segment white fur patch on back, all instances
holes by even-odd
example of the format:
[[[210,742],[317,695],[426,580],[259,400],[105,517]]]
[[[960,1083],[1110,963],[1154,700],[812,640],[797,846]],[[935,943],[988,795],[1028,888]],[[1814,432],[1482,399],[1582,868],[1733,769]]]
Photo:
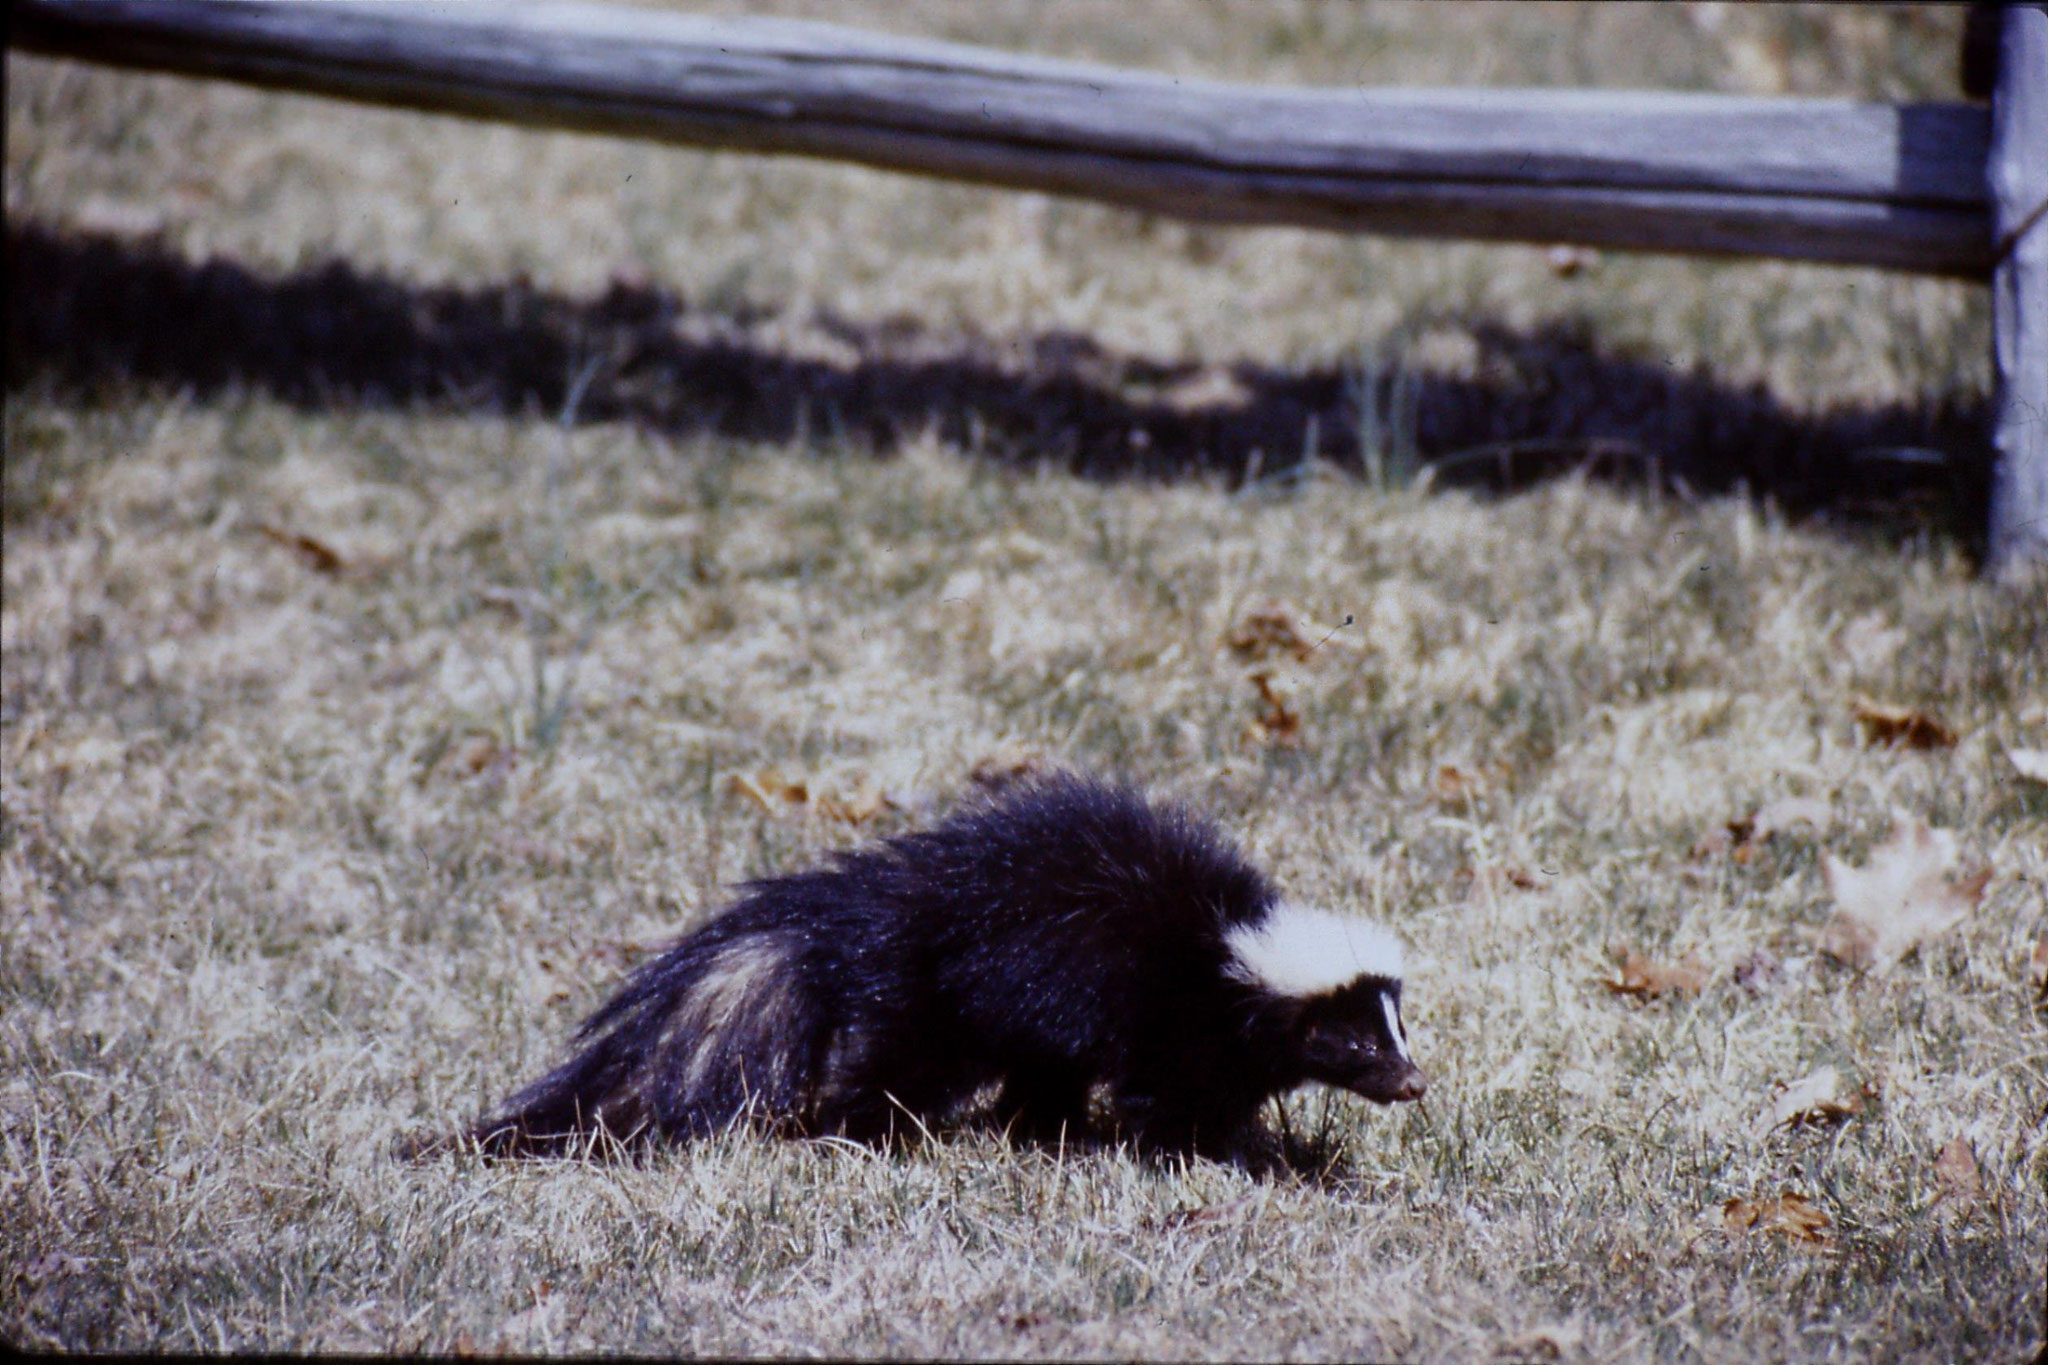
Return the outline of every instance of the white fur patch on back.
[[[1403,947],[1390,931],[1370,921],[1342,916],[1321,909],[1282,902],[1261,923],[1236,926],[1225,937],[1232,956],[1226,970],[1239,978],[1287,996],[1306,997],[1337,990],[1362,976],[1373,975],[1399,979],[1403,976]]]

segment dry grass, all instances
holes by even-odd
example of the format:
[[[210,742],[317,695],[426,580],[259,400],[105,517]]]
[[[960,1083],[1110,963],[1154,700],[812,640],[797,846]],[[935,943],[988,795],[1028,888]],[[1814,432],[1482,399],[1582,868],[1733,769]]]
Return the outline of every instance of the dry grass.
[[[2028,952],[2048,927],[2048,791],[2017,779],[2005,750],[2048,747],[2048,584],[1979,584],[1961,545],[1935,532],[1875,543],[1738,498],[1688,499],[1563,477],[1511,498],[1375,490],[1319,464],[1249,485],[1096,483],[910,431],[880,460],[827,429],[776,436],[484,412],[137,383],[71,388],[29,367],[8,401],[0,775],[0,1333],[46,1348],[547,1349],[912,1356],[2015,1359],[2038,1340],[2048,1213],[2048,1028],[2028,981]],[[1808,268],[1614,260],[1562,281],[1534,253],[1192,230],[1039,199],[404,117],[9,57],[7,214],[59,233],[160,231],[167,250],[281,274],[335,256],[403,280],[591,292],[622,271],[718,308],[770,307],[756,342],[831,360],[825,313],[1004,341],[1064,330],[1156,360],[1322,367],[1404,334],[1455,352],[1460,316],[1525,326],[1585,316],[1623,353],[1693,358],[1801,406],[1934,401],[1981,390],[1982,303],[1962,287]],[[636,955],[713,912],[733,880],[793,868],[957,799],[972,763],[1005,744],[1132,776],[1215,811],[1293,893],[1386,917],[1415,947],[1410,1026],[1434,1084],[1427,1109],[1389,1111],[1304,1092],[1289,1119],[1342,1143],[1326,1179],[1259,1184],[1218,1166],[1148,1167],[1114,1152],[1016,1151],[971,1134],[902,1154],[736,1138],[633,1163],[393,1162],[399,1133],[465,1118],[541,1068]],[[1616,79],[1890,95],[1938,93],[1950,17],[1732,10],[1714,28],[1639,8],[1447,11],[1260,5],[992,9],[979,36],[1081,55],[1275,78]],[[1825,851],[1861,862],[1898,812],[1953,830],[1990,879],[1973,915],[1891,972],[1856,973],[1819,953]],[[1273,596],[1343,629],[1274,679],[1301,719],[1298,745],[1268,745],[1230,625]],[[866,773],[903,806],[858,829],[810,814],[766,815],[727,780],[770,765],[849,788]],[[1823,1127],[1770,1128],[1777,1089],[1830,1064],[1872,1090],[1862,1112]],[[1863,744],[1850,710],[1859,695],[1931,709],[1961,740],[1925,753]],[[1722,1202],[1792,1189],[1831,1220],[1825,1243],[1724,1228]],[[1708,968],[1700,993],[1633,1002],[1598,985],[1625,949]],[[1818,797],[1832,816],[1736,854],[1701,842],[1780,795]],[[1972,1144],[1983,1193],[1944,1196],[1935,1155],[1957,1136]],[[961,26],[946,6],[891,23]]]

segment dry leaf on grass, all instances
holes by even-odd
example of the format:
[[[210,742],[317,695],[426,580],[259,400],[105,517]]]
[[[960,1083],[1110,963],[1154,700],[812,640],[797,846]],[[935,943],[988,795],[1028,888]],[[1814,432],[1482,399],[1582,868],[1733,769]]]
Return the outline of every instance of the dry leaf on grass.
[[[292,552],[314,571],[330,576],[339,576],[349,569],[348,561],[340,554],[322,542],[310,536],[287,531],[265,523],[256,528],[266,538]]]
[[[517,747],[504,744],[496,735],[483,731],[475,731],[463,735],[436,751],[430,749],[417,781],[422,783],[436,777],[460,780],[486,775],[503,776],[518,759]]]
[[[1924,941],[1953,927],[1976,905],[1990,876],[1988,868],[1956,882],[1949,879],[1957,858],[1957,836],[1909,818],[1897,820],[1889,838],[1873,850],[1864,868],[1853,868],[1829,852],[1822,855],[1825,881],[1837,904],[1837,912],[1822,930],[1820,945],[1826,953],[1851,966],[1888,970]]]
[[[2042,934],[2036,941],[2030,953],[2029,968],[2029,979],[2035,991],[2037,1004],[2048,1005],[2048,934]]]
[[[1504,891],[1526,891],[1547,889],[1548,883],[1536,873],[1519,864],[1495,862],[1475,867],[1461,867],[1454,875],[1454,887],[1457,893],[1468,898],[1476,894],[1498,894]],[[1547,872],[1545,876],[1555,875]]]
[[[1249,679],[1259,694],[1260,702],[1259,714],[1247,725],[1246,738],[1253,742],[1279,747],[1293,747],[1301,743],[1301,714],[1281,689],[1275,686],[1271,671],[1259,670],[1249,675]]]
[[[1506,786],[1509,774],[1505,765],[1497,764],[1485,769],[1446,764],[1439,767],[1432,778],[1430,796],[1440,804],[1451,807],[1462,807],[1473,801],[1487,797]]]
[[[1944,1146],[1934,1161],[1933,1170],[1938,1189],[1933,1206],[1954,1208],[1981,1200],[1985,1195],[1980,1168],[1971,1143],[1965,1137],[1957,1136]]]
[[[850,824],[861,824],[896,804],[872,776],[862,771],[833,781],[785,777],[779,769],[771,767],[752,774],[735,774],[731,780],[734,789],[752,800],[771,816],[808,808],[824,818]]]
[[[1659,964],[1627,948],[1617,977],[1601,978],[1601,983],[1611,992],[1641,999],[1653,999],[1668,994],[1697,995],[1707,982],[1711,973],[1694,952],[1689,952],[1676,964]]]
[[[1015,741],[1005,741],[973,764],[967,775],[970,782],[987,790],[999,790],[1016,782],[1044,775],[1052,771],[1052,765],[1025,746]]]
[[[1808,1245],[1825,1245],[1832,1222],[1825,1213],[1802,1196],[1789,1190],[1778,1195],[1750,1199],[1732,1198],[1724,1202],[1722,1209],[1723,1227],[1732,1234],[1778,1233],[1797,1243]]]
[[[1555,1362],[1583,1354],[1583,1334],[1575,1327],[1568,1324],[1553,1324],[1522,1333],[1496,1343],[1493,1354],[1496,1360],[1520,1362]]]
[[[1977,1198],[1984,1194],[1980,1167],[1975,1157],[1973,1146],[1965,1137],[1957,1136],[1944,1146],[1934,1162],[1934,1172],[1946,1195],[1964,1198]]]
[[[1823,1067],[1806,1077],[1783,1088],[1770,1106],[1766,1127],[1773,1129],[1781,1127],[1817,1126],[1842,1122],[1863,1112],[1874,1093],[1871,1085],[1850,1086],[1833,1066]]]
[[[872,819],[892,804],[878,782],[869,773],[861,772],[848,779],[820,792],[817,799],[817,810],[827,818],[850,824],[862,824]]]
[[[1484,781],[1480,775],[1449,765],[1438,767],[1431,784],[1431,794],[1440,804],[1459,805],[1476,798],[1484,788]]]
[[[809,788],[803,780],[787,780],[777,768],[767,768],[753,774],[734,774],[731,780],[733,788],[759,805],[762,810],[770,814],[781,814],[793,807],[801,807],[809,801]]]
[[[1275,598],[1244,615],[1226,634],[1225,643],[1232,651],[1249,660],[1262,659],[1276,653],[1287,653],[1298,660],[1306,659],[1314,648],[1314,640],[1305,628],[1296,610],[1287,602]]]
[[[1868,744],[1893,744],[1914,749],[1946,748],[1957,744],[1956,733],[1929,713],[1921,710],[1859,698],[1853,703],[1852,712]]]
[[[1248,613],[1225,635],[1225,644],[1242,658],[1253,662],[1278,654],[1285,654],[1298,661],[1305,661],[1327,644],[1351,650],[1355,645],[1341,638],[1339,633],[1354,623],[1350,614],[1339,625],[1323,625],[1308,618],[1283,599],[1272,599]]]
[[[1833,810],[1827,803],[1816,798],[1786,797],[1765,804],[1748,818],[1727,821],[1721,828],[1711,831],[1693,846],[1692,856],[1699,859],[1726,851],[1737,863],[1746,864],[1753,859],[1759,846],[1795,825],[1806,824],[1823,831],[1832,823]]]
[[[2033,783],[2048,784],[2048,750],[2024,749],[2007,749],[2007,756],[2012,765],[2022,778]]]

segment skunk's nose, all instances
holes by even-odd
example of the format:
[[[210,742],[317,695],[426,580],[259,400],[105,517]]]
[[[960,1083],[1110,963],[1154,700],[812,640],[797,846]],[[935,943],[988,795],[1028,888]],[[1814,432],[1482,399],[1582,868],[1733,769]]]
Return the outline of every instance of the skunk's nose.
[[[1427,1081],[1420,1069],[1412,1069],[1393,1092],[1393,1097],[1398,1103],[1418,1100],[1423,1097],[1427,1089]]]

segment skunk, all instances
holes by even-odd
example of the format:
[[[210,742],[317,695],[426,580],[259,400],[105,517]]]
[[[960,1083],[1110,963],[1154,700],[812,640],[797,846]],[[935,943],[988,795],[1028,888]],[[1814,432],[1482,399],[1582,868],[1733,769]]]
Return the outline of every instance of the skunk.
[[[1385,1103],[1418,1099],[1426,1088],[1401,1026],[1401,946],[1381,927],[1283,901],[1210,823],[1120,785],[1059,773],[1025,780],[929,829],[835,856],[827,868],[745,884],[736,903],[641,967],[579,1029],[576,1054],[459,1137],[494,1155],[559,1155],[586,1149],[597,1134],[628,1143],[689,1140],[744,1122],[791,1135],[835,1134],[870,1142],[984,1109],[1009,1130],[1039,1138],[1118,1137],[1149,1154],[1198,1154],[1263,1172],[1279,1158],[1259,1113],[1268,1098],[1314,1080]]]

